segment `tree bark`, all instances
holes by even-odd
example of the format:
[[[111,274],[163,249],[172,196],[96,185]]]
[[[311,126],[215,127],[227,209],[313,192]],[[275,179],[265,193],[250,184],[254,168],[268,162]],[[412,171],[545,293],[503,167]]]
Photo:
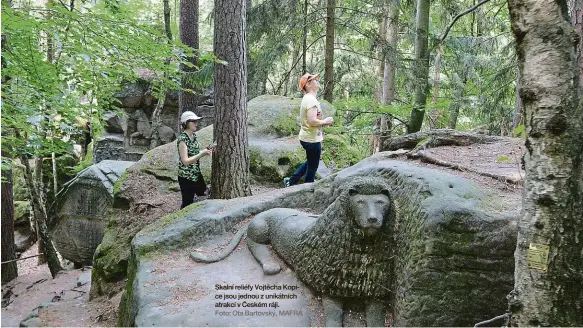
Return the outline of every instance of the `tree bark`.
[[[583,254],[582,250],[583,232],[583,182],[583,105],[581,98],[580,79],[574,43],[574,30],[568,17],[566,1],[526,0],[509,0],[508,4],[522,79],[521,97],[526,125],[525,181],[523,201],[523,212],[518,224],[518,236],[515,254],[515,286],[509,298],[509,303],[512,314],[511,324],[517,326],[583,326]]]
[[[12,169],[12,160],[7,158],[5,153],[10,153],[5,144],[4,139],[0,139],[1,144],[0,148],[1,172],[0,190],[1,188],[0,207],[0,214],[1,243],[0,247],[1,261],[10,261],[16,259],[14,239],[14,209]],[[17,265],[15,261],[1,265],[1,283],[2,285],[14,279],[18,276]],[[3,51],[8,51],[8,35],[2,33],[1,40]],[[1,83],[5,86],[10,82],[11,77],[3,74]],[[12,8],[12,0],[2,0],[2,7]],[[6,68],[6,62],[3,55],[1,61],[2,69]],[[1,137],[4,138],[7,133],[7,129],[3,129]],[[4,94],[2,93],[2,101],[4,101]]]
[[[383,96],[381,102],[384,106],[390,104],[394,101],[395,93],[395,78],[397,66],[397,51],[398,33],[399,11],[399,0],[390,0],[388,4],[388,16],[386,32],[386,38],[389,48],[385,58],[383,82]]]
[[[517,128],[521,121],[522,111],[522,105],[520,97],[521,79],[520,70],[518,70],[517,73],[515,92],[516,92],[515,104],[513,118],[513,124],[512,126],[513,130]]]
[[[1,232],[1,262],[10,261],[16,259],[14,239],[14,212],[13,191],[12,170],[8,161],[9,160],[2,157],[2,169],[1,174],[2,178],[1,185]],[[18,276],[17,266],[16,262],[1,264],[1,281],[2,285],[14,279]]]
[[[381,49],[379,52],[380,63],[378,72],[381,82],[379,86],[377,97],[379,101],[382,105],[389,105],[394,101],[395,91],[395,85],[396,63],[397,57],[396,48],[398,37],[399,0],[391,0],[386,4],[387,6],[379,27],[379,33],[381,40]],[[375,123],[375,131],[378,131],[378,135],[374,135],[371,139],[371,153],[375,153],[383,150],[387,140],[390,136],[392,125],[391,118],[387,115],[382,115]]]
[[[415,91],[413,109],[411,113],[408,129],[408,133],[416,132],[420,130],[422,125],[425,112],[428,84],[429,62],[428,39],[429,14],[430,6],[430,0],[417,0],[416,24],[415,39]]]
[[[199,31],[198,27],[199,13],[199,0],[180,0],[180,23],[179,32],[182,43],[192,48],[196,51],[199,51]],[[179,96],[178,125],[180,123],[180,116],[185,111],[191,111],[195,112],[197,108],[197,98],[192,92],[180,91]],[[190,83],[188,76],[197,71],[198,59],[195,53],[195,55],[187,60],[196,66],[188,67],[184,65],[181,65],[181,71],[186,75],[182,80],[182,87],[189,89],[194,90],[195,86]]]
[[[307,71],[307,43],[308,25],[307,21],[308,17],[308,0],[304,0],[303,13],[303,18],[304,18],[303,22],[302,43],[302,75],[306,73]]]
[[[452,145],[459,146],[466,146],[474,144],[493,142],[500,141],[499,137],[485,135],[447,129],[436,129],[434,130],[430,130],[418,132],[401,136],[396,136],[387,141],[384,147],[386,150],[393,151],[400,149],[413,149],[422,143],[425,148],[431,147],[448,146]]]
[[[580,85],[583,85],[583,0],[572,0],[571,17],[571,24],[575,27],[578,34],[578,41],[576,53],[580,79]]]
[[[332,103],[333,99],[334,79],[334,38],[335,18],[335,14],[336,0],[327,0],[327,12],[326,29],[325,72],[325,78],[324,93],[323,95],[324,99],[331,103]]]
[[[215,22],[223,22],[219,24],[214,24],[214,47],[215,55],[228,63],[224,65],[215,63],[214,76],[214,89],[215,113],[214,136],[217,146],[212,159],[212,177],[211,181],[212,197],[226,199],[251,195],[249,180],[249,151],[247,129],[246,89],[247,85],[246,50],[245,34],[246,28],[246,2],[233,0],[215,0]]]
[[[56,252],[51,241],[47,226],[48,217],[38,185],[34,180],[33,174],[27,157],[21,154],[20,159],[24,167],[24,177],[31,196],[31,202],[33,206],[34,217],[40,239],[39,244],[42,240],[43,246],[43,252],[47,262],[50,271],[53,278],[56,277],[57,273],[63,270],[62,268]]]
[[[171,12],[169,2],[169,0],[163,0],[163,8],[164,20],[165,32],[167,37],[170,41],[172,40],[171,21]]]
[[[385,59],[387,55],[386,50],[387,25],[388,21],[388,8],[383,10],[382,16],[379,20],[379,32],[378,36],[379,38],[377,47],[378,47],[377,55],[379,59],[379,65],[377,69],[377,75],[379,79],[379,85],[377,89],[377,99],[379,103],[382,103],[383,98],[384,94],[383,86],[385,83],[385,79],[384,75],[385,69]]]
[[[38,196],[38,202],[41,206],[35,205],[35,202],[31,202],[33,211],[36,215],[35,219],[42,217],[48,218],[42,212],[44,209],[46,213],[45,201],[47,200],[45,190],[43,179],[42,156],[36,156],[35,159],[34,175],[33,182],[36,186],[35,191]],[[44,240],[41,235],[39,224],[40,220],[35,220],[35,224],[37,233],[37,248],[38,254],[43,254],[38,256],[37,260],[37,264],[40,265],[47,263],[45,255],[44,257],[45,249],[44,244]],[[32,200],[33,196],[34,197],[31,191],[29,190],[30,195]],[[43,209],[40,208],[42,205]],[[32,171],[31,174],[32,177]]]
[[[152,127],[152,137],[150,143],[150,150],[156,147],[160,144],[159,131],[160,127],[162,126],[161,115],[162,110],[165,104],[166,92],[163,92],[159,97],[158,101],[154,110],[151,117]],[[172,34],[170,22],[170,12],[169,0],[163,0],[164,25],[168,43],[172,45]],[[170,61],[170,57],[165,60],[165,65],[169,65]]]
[[[459,111],[464,97],[466,84],[467,80],[467,69],[463,68],[462,67],[461,76],[458,75],[454,80],[455,85],[454,86],[454,100],[450,107],[450,115],[448,127],[450,129],[455,129],[457,124],[457,120],[459,115]]]
[[[443,51],[443,46],[441,43],[438,47],[437,52],[435,59],[435,70],[433,88],[433,95],[432,104],[434,108],[431,109],[429,113],[429,121],[430,129],[440,128],[439,124],[439,119],[441,115],[441,111],[436,108],[438,103],[439,97],[439,84],[441,73],[440,75],[441,65],[441,59]]]

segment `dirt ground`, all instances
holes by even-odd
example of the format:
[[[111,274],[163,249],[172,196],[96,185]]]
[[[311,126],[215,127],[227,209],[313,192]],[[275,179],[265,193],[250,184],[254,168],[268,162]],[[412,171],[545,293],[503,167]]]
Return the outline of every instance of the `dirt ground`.
[[[89,301],[90,278],[91,268],[73,269],[72,263],[64,266],[65,270],[52,279],[47,265],[37,265],[37,257],[17,262],[19,277],[2,287],[2,298],[1,327],[18,327],[21,321],[27,317],[30,313],[42,303],[51,302],[48,306],[39,310],[39,318],[43,325],[59,327],[66,326],[115,326],[117,318],[117,307],[121,293],[110,299],[100,299]],[[25,252],[22,257],[38,254],[36,244]]]
[[[91,268],[73,269],[71,264],[53,280],[46,264],[38,267],[36,257],[18,262],[19,277],[2,287],[2,298],[1,327],[17,327],[21,321],[43,302],[51,302],[48,306],[40,309],[38,316],[43,326],[72,326],[83,327],[94,326],[98,327],[115,326],[117,322],[117,309],[122,293],[89,301],[90,282],[86,280],[90,275]],[[523,139],[508,138],[496,143],[463,147],[451,146],[425,150],[433,157],[465,167],[470,167],[479,172],[489,172],[522,180],[524,173],[519,169],[523,151]],[[475,172],[447,168],[417,160],[411,162],[404,154],[394,159],[410,162],[415,165],[436,168],[474,181],[481,186],[497,191],[502,197],[508,209],[515,208],[520,202],[522,190],[522,182],[512,183],[481,175]],[[276,185],[268,186],[252,186],[253,195],[272,192],[281,188]],[[178,207],[180,199],[154,199],[155,207],[164,204]],[[24,257],[37,254],[36,244],[21,256]]]

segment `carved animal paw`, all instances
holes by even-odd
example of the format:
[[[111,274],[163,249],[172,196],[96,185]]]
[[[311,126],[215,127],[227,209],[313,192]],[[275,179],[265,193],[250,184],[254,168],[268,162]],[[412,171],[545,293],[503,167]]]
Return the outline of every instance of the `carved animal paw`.
[[[281,271],[281,267],[278,264],[274,263],[264,263],[262,267],[265,275],[274,275],[280,272]]]

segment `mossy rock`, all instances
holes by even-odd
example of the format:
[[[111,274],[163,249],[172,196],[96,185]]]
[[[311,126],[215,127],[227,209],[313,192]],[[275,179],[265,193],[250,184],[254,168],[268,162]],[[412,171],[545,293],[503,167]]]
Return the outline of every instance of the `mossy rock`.
[[[247,105],[248,116],[249,134],[254,135],[285,137],[298,135],[299,130],[299,110],[301,102],[301,98],[291,98],[273,95],[262,95],[249,101]],[[334,115],[335,109],[331,104],[324,100],[319,100],[325,117]]]
[[[146,173],[150,174],[161,180],[177,181],[179,158],[177,144],[175,140],[164,145],[155,148],[145,153],[137,164],[136,169],[141,170]],[[198,142],[201,149],[212,144],[212,139],[213,133],[212,126],[208,126],[196,132]],[[201,171],[206,181],[210,181],[211,173],[211,157],[205,157],[200,160]]]
[[[334,170],[341,169],[354,165],[364,158],[364,157],[361,153],[355,146],[351,145],[347,137],[336,135],[326,135],[322,144],[322,159],[326,165]]]
[[[15,226],[22,225],[28,225],[29,223],[29,219],[30,211],[31,209],[29,205],[29,201],[14,201],[14,224]]]
[[[23,170],[23,166],[19,165],[13,165],[13,172],[12,170],[13,178],[13,189],[14,201],[26,201],[29,199],[29,195],[24,176]],[[16,159],[15,163],[20,163],[20,161]]]
[[[295,170],[305,159],[305,152],[299,143],[296,138],[263,139],[251,137],[249,141],[250,145],[250,171],[255,181],[262,182],[281,182],[283,178],[292,174]]]

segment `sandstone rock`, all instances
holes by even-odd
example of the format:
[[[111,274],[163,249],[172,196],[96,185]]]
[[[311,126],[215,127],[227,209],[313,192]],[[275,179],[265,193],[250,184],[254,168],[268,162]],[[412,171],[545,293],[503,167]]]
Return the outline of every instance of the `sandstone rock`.
[[[126,129],[127,131],[127,121],[126,116],[122,114],[114,112],[105,112],[103,116],[105,123],[105,132],[112,133],[123,134]]]
[[[117,134],[107,134],[99,138],[95,142],[95,144],[93,149],[94,163],[97,164],[105,160],[125,160],[124,139],[123,135]]]
[[[190,250],[207,250],[226,243],[231,236],[230,231],[245,224],[250,217],[273,207],[308,208],[317,214],[322,212],[335,198],[338,186],[357,176],[375,176],[389,183],[396,213],[395,236],[394,278],[385,285],[394,292],[392,317],[394,326],[469,326],[504,312],[507,307],[505,297],[513,288],[514,250],[516,243],[516,225],[520,204],[504,204],[495,192],[483,189],[471,181],[439,171],[389,159],[381,153],[314,184],[299,185],[266,195],[230,200],[209,200],[193,205],[159,220],[139,232],[133,240],[126,290],[120,306],[120,325],[127,326],[177,325],[184,324],[202,326],[245,326],[250,318],[243,316],[222,317],[215,313],[215,284],[227,284],[286,283],[296,278],[293,272],[286,271],[273,279],[265,276],[244,247],[222,262],[205,265],[187,261]],[[314,310],[310,308],[295,320],[251,322],[255,325],[318,325],[310,320]],[[303,288],[298,303],[290,303],[294,307],[311,298],[309,289]]]
[[[142,110],[137,110],[133,115],[133,117],[136,121],[137,132],[139,132],[144,138],[148,138],[150,137],[152,132],[151,130],[151,126],[149,118]]]
[[[144,96],[148,89],[150,85],[145,81],[139,81],[132,83],[128,83],[122,86],[121,90],[114,95],[120,101],[119,107],[132,108],[137,108],[141,106],[144,99]]]
[[[30,214],[32,209],[28,201],[14,201],[14,234],[15,250],[18,252],[24,252],[33,245],[34,236],[30,223]]]
[[[280,96],[268,95],[264,95],[255,98],[249,101],[247,106],[248,112],[248,122],[250,135],[256,134],[261,136],[274,135],[280,137],[296,136],[299,131],[299,111],[301,98],[291,98]],[[324,100],[320,100],[324,117],[333,116],[335,111],[333,106]]]
[[[165,125],[162,125],[158,130],[159,137],[163,144],[164,144],[168,143],[172,141],[176,138],[175,133],[175,131],[171,128]]]
[[[131,162],[106,160],[93,165],[82,171],[72,180],[67,183],[57,195],[57,199],[51,208],[51,231],[53,242],[56,248],[64,258],[76,263],[91,265],[94,252],[101,241],[113,201],[114,184],[128,167],[135,163]]]

